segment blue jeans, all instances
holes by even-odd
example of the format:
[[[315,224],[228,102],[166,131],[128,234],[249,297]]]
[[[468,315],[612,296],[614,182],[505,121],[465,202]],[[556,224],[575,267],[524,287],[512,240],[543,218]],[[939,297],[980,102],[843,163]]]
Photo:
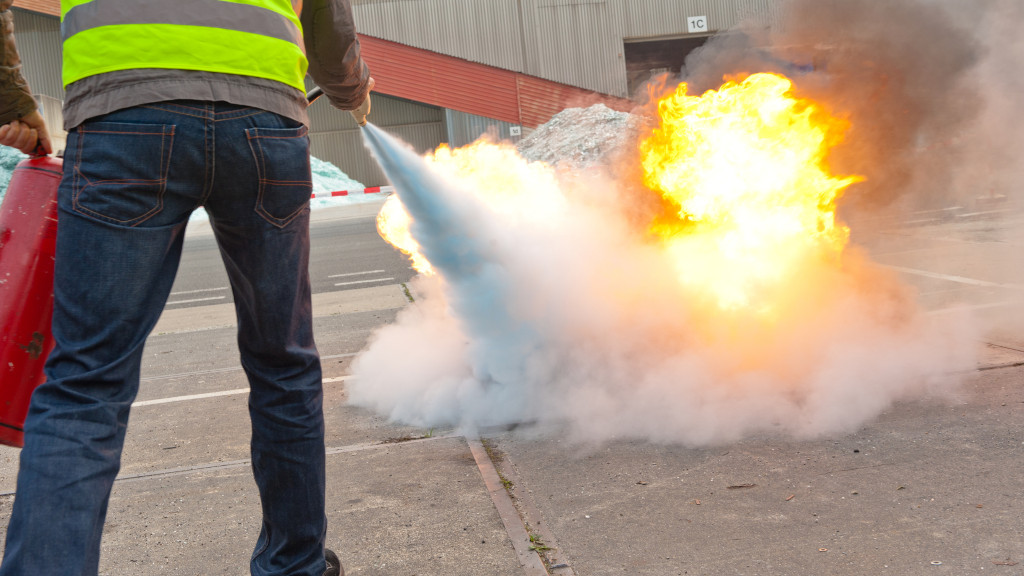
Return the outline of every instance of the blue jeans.
[[[192,210],[205,205],[228,273],[235,301],[241,362],[250,382],[251,450],[253,472],[262,502],[263,524],[250,565],[252,575],[322,576],[325,569],[325,458],[321,368],[312,333],[311,295],[308,275],[310,174],[308,137],[303,125],[265,111],[222,103],[179,101],[128,108],[86,122],[69,135],[60,190],[53,329],[55,347],[46,364],[47,381],[34,392],[27,420],[15,499],[0,576],[84,576],[98,573],[101,534],[113,481],[118,473],[130,407],[138,391],[143,347],[168,298],[181,255],[185,227]]]

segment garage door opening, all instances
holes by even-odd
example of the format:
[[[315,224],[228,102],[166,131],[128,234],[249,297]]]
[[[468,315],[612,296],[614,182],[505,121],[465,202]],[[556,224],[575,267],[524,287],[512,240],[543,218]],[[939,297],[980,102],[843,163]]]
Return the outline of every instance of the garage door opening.
[[[685,59],[691,52],[704,45],[710,36],[695,37],[655,40],[625,40],[624,45],[624,54],[626,65],[627,83],[629,94],[633,95],[647,82],[652,78],[664,73],[679,74],[685,63]]]

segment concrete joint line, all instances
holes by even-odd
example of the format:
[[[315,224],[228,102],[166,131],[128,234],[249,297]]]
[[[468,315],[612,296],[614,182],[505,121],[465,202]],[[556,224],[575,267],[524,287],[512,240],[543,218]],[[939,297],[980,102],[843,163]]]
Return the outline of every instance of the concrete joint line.
[[[508,492],[521,518],[529,533],[538,537],[535,545],[545,547],[543,558],[546,562],[549,572],[555,576],[576,576],[570,565],[569,557],[558,545],[554,535],[547,523],[543,522],[541,514],[535,504],[525,483],[520,476],[516,467],[507,454],[503,454],[496,462],[492,461],[501,478],[508,480],[510,484]]]
[[[465,439],[469,447],[500,518],[509,536],[518,559],[527,576],[550,576],[539,554],[533,549],[529,534],[519,513],[505,487],[496,469],[480,439],[467,436]]]
[[[119,475],[114,482],[134,481],[192,474],[196,472],[206,472],[251,467],[251,459],[236,460],[201,464],[189,466],[171,468],[133,474]],[[399,445],[411,444],[423,442],[459,438],[463,436],[456,434],[443,435],[412,439],[399,442],[380,442],[334,447],[328,447],[325,452],[328,455],[332,455],[378,449],[390,448]],[[7,497],[15,495],[15,490],[0,492],[0,497]]]
[[[983,365],[974,370],[978,372],[985,371],[1019,367],[1020,366],[1024,366],[1024,362],[1011,362],[1007,363]]]
[[[187,377],[238,371],[244,370],[241,365],[223,368],[211,369],[191,372],[179,373],[144,377],[140,379],[140,382],[146,382],[160,380],[183,378]],[[320,357],[320,361],[331,359],[350,357],[356,356],[358,353],[345,353],[341,354],[329,355]]]

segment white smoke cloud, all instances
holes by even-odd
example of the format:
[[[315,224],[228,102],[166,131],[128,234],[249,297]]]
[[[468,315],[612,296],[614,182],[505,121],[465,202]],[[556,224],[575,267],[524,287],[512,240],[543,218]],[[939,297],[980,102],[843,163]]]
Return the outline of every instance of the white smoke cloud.
[[[542,210],[509,214],[481,201],[457,178],[449,178],[371,126],[366,134],[416,223],[412,231],[440,276],[418,278],[414,284],[417,301],[399,314],[396,323],[380,329],[354,363],[349,400],[402,422],[424,426],[455,425],[471,426],[531,422],[556,427],[579,441],[629,437],[695,445],[729,442],[757,432],[806,437],[854,430],[899,400],[950,389],[956,382],[955,371],[973,366],[973,333],[959,316],[928,316],[913,303],[913,292],[851,252],[842,267],[812,266],[803,269],[782,324],[719,312],[686,297],[667,253],[650,242],[624,217],[620,190],[628,184],[593,166],[584,172],[560,171],[509,156],[502,162],[548,175],[530,180],[529,193],[544,200]]]

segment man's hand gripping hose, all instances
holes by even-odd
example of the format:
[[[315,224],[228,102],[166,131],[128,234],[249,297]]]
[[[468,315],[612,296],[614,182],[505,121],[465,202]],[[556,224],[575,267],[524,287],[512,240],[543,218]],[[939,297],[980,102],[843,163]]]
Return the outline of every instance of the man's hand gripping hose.
[[[370,93],[375,85],[375,80],[371,77],[368,82],[367,92],[363,101],[356,109],[349,111],[359,126],[362,127],[367,124],[367,118],[371,109],[371,102]],[[323,94],[322,89],[318,87],[314,87],[307,95],[307,101],[311,104]]]

